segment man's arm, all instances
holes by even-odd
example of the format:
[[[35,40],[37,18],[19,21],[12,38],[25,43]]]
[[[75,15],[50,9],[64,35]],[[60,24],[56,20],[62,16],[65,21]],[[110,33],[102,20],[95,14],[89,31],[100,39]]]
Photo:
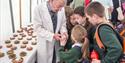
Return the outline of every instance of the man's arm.
[[[62,25],[60,31],[61,34],[64,35],[68,38],[67,30],[66,25],[66,17],[64,11],[64,7],[63,9],[63,18]]]
[[[43,27],[43,20],[41,14],[40,16],[40,11],[39,7],[36,7],[34,13],[34,21],[33,19],[34,23],[33,21],[34,27],[34,31],[39,35],[42,37],[46,38],[47,40],[51,42],[53,39],[54,34],[55,33],[51,32]]]

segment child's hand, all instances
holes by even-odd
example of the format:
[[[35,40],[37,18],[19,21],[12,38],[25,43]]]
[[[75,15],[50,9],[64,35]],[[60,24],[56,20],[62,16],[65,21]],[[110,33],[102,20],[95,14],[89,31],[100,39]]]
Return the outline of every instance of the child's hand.
[[[96,59],[93,59],[91,63],[101,63],[101,61]]]
[[[65,35],[65,38],[68,39],[68,34],[65,32],[60,35]]]
[[[60,40],[60,44],[61,46],[65,46],[66,42],[67,42],[67,38],[65,34],[62,34]]]

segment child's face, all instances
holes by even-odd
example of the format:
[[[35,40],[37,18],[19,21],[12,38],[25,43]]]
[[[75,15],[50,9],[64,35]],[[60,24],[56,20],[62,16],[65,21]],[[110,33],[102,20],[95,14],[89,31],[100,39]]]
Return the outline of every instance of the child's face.
[[[70,18],[70,22],[72,25],[76,25],[77,23],[74,19],[73,15],[71,15]]]
[[[74,19],[70,19],[72,25],[80,24],[84,24],[86,19],[86,17],[83,17],[78,14],[73,14],[72,17]]]

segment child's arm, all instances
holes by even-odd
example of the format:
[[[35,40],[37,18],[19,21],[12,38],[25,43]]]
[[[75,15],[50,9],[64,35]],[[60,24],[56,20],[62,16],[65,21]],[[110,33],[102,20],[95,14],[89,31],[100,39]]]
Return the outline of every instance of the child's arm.
[[[67,36],[69,36],[65,33],[63,33],[62,35],[61,33],[60,44],[61,46],[65,46],[67,41]]]
[[[73,60],[77,61],[81,55],[81,47],[76,46],[72,48],[68,51],[64,51],[64,47],[62,46],[61,48],[60,46],[59,53],[60,60],[64,61],[68,61]]]

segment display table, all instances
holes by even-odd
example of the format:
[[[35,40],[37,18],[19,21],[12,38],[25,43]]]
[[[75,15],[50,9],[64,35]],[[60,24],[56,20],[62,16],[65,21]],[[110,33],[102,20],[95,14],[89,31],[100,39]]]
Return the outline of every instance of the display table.
[[[6,41],[0,42],[0,63],[35,63],[36,57],[36,44],[37,46],[36,40],[36,36],[34,32],[33,34],[33,30],[32,25],[28,25],[28,27],[26,27],[19,29],[16,33],[12,34],[13,35],[9,37]],[[11,52],[13,51],[13,53],[9,53]]]

